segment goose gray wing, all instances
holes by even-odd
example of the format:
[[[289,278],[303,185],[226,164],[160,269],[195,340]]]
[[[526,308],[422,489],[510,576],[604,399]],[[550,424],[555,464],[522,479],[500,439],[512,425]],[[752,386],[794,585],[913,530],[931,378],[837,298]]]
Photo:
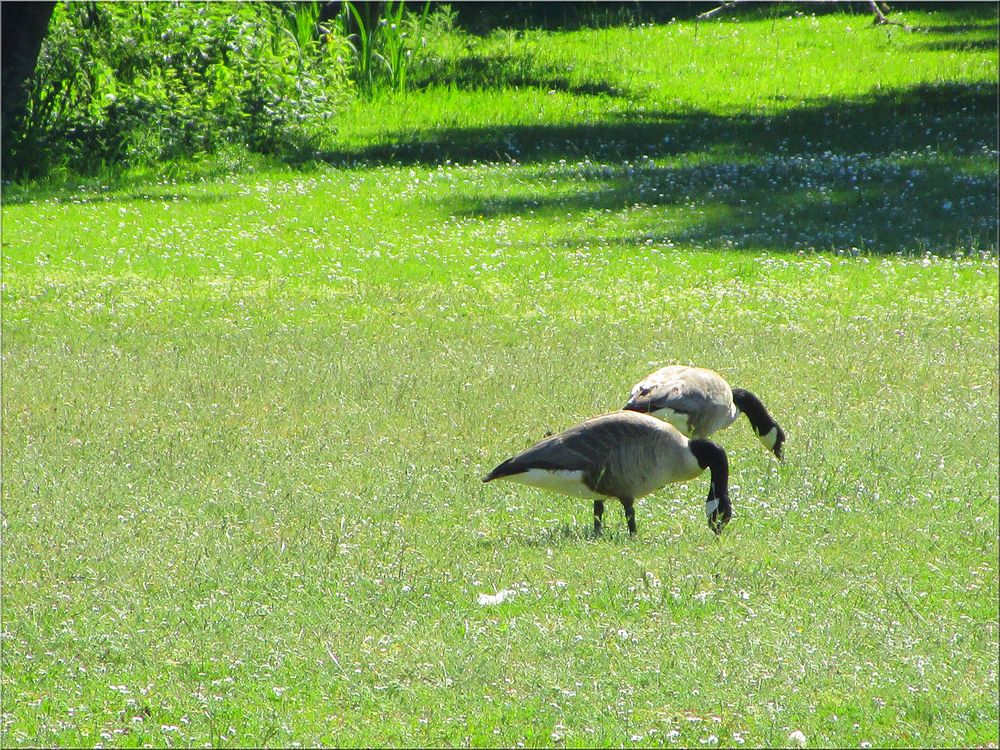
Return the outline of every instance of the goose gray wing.
[[[681,366],[668,366],[652,374],[632,388],[630,398],[624,409],[656,416],[671,424],[688,437],[704,437],[732,422],[737,415],[732,403],[732,395],[729,386],[721,376],[711,370]]]
[[[483,481],[520,474],[536,469],[551,472],[581,472],[581,479],[591,490],[603,491],[620,459],[621,450],[624,445],[636,446],[648,443],[651,449],[664,427],[642,415],[626,412],[616,412],[588,420],[561,433],[547,438],[497,466]]]

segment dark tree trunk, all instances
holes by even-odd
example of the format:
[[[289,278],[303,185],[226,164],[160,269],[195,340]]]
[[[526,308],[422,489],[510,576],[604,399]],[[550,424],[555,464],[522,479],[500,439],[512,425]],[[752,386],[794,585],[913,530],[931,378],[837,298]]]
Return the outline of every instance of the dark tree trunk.
[[[1,2],[0,8],[0,41],[2,52],[2,62],[0,66],[2,82],[2,107],[0,111],[0,140],[5,161],[10,155],[11,137],[25,113],[28,93],[26,83],[34,71],[47,28],[56,2]]]

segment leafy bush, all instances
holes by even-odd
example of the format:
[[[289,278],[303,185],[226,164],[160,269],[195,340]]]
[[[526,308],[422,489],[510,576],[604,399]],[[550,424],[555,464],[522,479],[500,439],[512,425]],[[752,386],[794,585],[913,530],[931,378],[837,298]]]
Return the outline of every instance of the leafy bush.
[[[141,3],[68,3],[57,6],[34,74],[27,120],[15,149],[13,172],[41,173],[59,165],[84,173],[103,166],[131,166],[216,151],[229,143],[286,158],[300,158],[319,146],[332,127],[333,117],[350,95],[349,61],[351,53],[344,37],[319,24],[319,3]]]

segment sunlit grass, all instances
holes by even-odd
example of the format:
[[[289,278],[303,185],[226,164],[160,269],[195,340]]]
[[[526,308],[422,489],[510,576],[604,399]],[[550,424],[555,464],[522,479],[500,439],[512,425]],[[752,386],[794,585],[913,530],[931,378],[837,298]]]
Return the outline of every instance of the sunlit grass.
[[[693,25],[516,36],[553,67],[572,48],[573,84],[628,86],[670,110],[651,131],[620,115],[620,98],[567,92],[546,95],[613,123],[604,152],[592,144],[589,116],[568,112],[560,148],[537,149],[522,136],[499,162],[433,161],[433,127],[418,152],[395,162],[242,175],[204,182],[135,180],[54,192],[13,186],[3,216],[3,745],[679,745],[782,745],[799,729],[813,746],[971,746],[997,742],[998,334],[995,126],[983,104],[997,77],[978,51],[906,49],[922,40],[837,16],[774,21],[774,40],[803,72],[802,89],[748,54],[744,34],[772,36],[771,23],[700,25],[731,82],[666,84],[663,62],[627,46],[651,36],[694,35]],[[606,537],[590,539],[588,503],[519,487],[480,484],[486,470],[545,434],[622,404],[633,382],[668,361],[708,365],[761,396],[790,435],[783,465],[767,455],[742,421],[718,436],[730,454],[735,519],[717,541],[703,523],[704,478],[658,492],[638,504],[639,537],[628,540],[620,513],[608,512]],[[478,137],[485,118],[515,126],[531,93],[455,93],[454,125]],[[813,115],[777,97],[783,89],[798,98],[844,97],[818,106],[847,130],[818,129]],[[862,46],[891,35],[880,70],[868,51],[836,59],[838,33]],[[899,110],[863,97],[879,87],[911,92]],[[610,50],[629,64],[602,77],[595,61]],[[683,112],[700,101],[724,137]],[[946,23],[949,15],[909,14],[911,24]],[[953,92],[974,106],[964,114],[942,103]],[[480,605],[480,594],[516,591],[497,606]],[[409,122],[392,102],[382,102],[387,122]],[[881,143],[851,139],[866,130],[886,133]]]
[[[7,731],[16,743],[199,742],[233,727],[232,743],[287,742],[548,744],[553,733],[574,744],[705,740],[770,744],[799,727],[819,743],[983,743],[993,732],[996,621],[996,267],[979,261],[813,260],[696,254],[641,264],[628,276],[540,270],[522,284],[469,273],[448,283],[361,284],[352,292],[303,281],[150,284],[125,277],[96,289],[93,279],[35,285],[35,299],[9,296],[5,312],[8,361],[4,446],[7,494],[6,629]],[[639,505],[640,537],[630,542],[613,515],[605,540],[589,541],[587,504],[530,490],[484,487],[477,479],[495,463],[548,431],[619,405],[632,382],[662,361],[711,362],[736,382],[761,392],[790,433],[788,464],[778,467],[739,423],[723,439],[731,455],[737,519],[717,544],[703,525],[700,482],[658,493]],[[480,608],[477,595],[507,588],[520,593],[496,609]]]

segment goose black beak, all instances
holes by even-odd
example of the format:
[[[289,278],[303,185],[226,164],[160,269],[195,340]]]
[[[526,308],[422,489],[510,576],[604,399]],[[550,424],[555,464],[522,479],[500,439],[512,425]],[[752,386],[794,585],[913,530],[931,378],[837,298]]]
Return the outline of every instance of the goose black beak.
[[[720,536],[732,517],[732,511],[731,506],[727,502],[725,506],[720,506],[707,514],[707,522],[709,527],[716,536]]]
[[[778,426],[778,433],[776,441],[772,449],[773,452],[779,461],[783,461],[784,455],[784,445],[786,440],[786,436],[783,430]]]
[[[708,526],[716,536],[721,536],[722,533],[729,520],[729,518],[721,516],[717,511],[708,519]]]

